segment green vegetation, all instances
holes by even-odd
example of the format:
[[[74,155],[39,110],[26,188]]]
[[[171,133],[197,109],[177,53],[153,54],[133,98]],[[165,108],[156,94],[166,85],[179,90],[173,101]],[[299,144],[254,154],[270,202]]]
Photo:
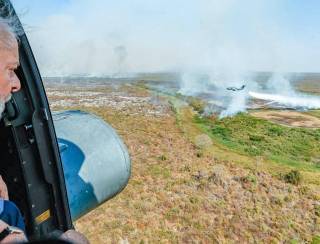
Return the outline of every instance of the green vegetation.
[[[315,207],[315,212],[316,216],[320,217],[320,205],[319,205]],[[319,236],[319,238],[320,238],[320,237]]]
[[[316,235],[318,236],[315,236],[312,240],[311,244],[320,244],[320,235]]]
[[[275,124],[263,119],[258,118],[242,113],[234,117],[226,118],[220,120],[216,118],[207,118],[196,116],[194,118],[195,123],[205,132],[213,138],[217,142],[226,146],[230,149],[244,155],[253,156],[262,156],[267,159],[294,167],[295,169],[311,171],[320,170],[320,165],[317,161],[317,158],[320,154],[320,129],[292,128]],[[290,179],[294,181],[295,179]]]
[[[151,165],[148,169],[148,173],[152,176],[157,177],[161,177],[166,179],[171,177],[171,173],[169,169],[162,167],[159,165]]]
[[[200,99],[195,97],[189,97],[188,96],[187,101],[192,108],[196,111],[201,114],[204,113],[205,107],[206,107],[206,103]]]
[[[167,159],[166,155],[162,155],[158,157],[161,161],[163,161],[167,160]]]
[[[320,118],[320,110],[311,110],[307,112],[309,114],[316,117]]]
[[[301,183],[302,178],[301,173],[297,170],[291,170],[291,171],[283,175],[282,174],[280,178],[284,180],[285,182],[290,183],[295,185],[299,185],[297,184]]]

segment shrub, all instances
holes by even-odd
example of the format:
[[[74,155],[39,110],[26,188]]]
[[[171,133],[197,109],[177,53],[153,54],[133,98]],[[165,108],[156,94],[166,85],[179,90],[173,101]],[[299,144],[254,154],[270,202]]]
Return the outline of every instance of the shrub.
[[[204,157],[203,156],[203,150],[202,152],[201,150],[197,152],[196,155],[198,158]]]
[[[257,179],[255,175],[248,174],[250,175],[240,177],[238,180],[239,181],[243,183],[251,183],[255,184],[257,183]]]
[[[315,212],[316,216],[320,217],[320,205],[319,205],[315,207]]]
[[[278,136],[283,135],[284,131],[283,128],[277,126],[276,128],[276,126],[272,126],[272,127],[268,129],[268,135],[273,136]]]
[[[256,142],[260,142],[264,140],[264,136],[262,136],[254,134],[249,134],[249,139],[252,141]]]
[[[260,156],[264,153],[263,152],[260,148],[255,147],[257,146],[252,145],[247,147],[246,148],[245,146],[244,151],[247,153],[251,156]]]
[[[162,155],[158,157],[161,161],[163,161],[167,160],[167,157],[164,155]]]
[[[318,130],[315,130],[315,132],[314,136],[317,141],[320,141],[320,129],[316,129]]]
[[[188,99],[188,102],[191,107],[196,111],[201,114],[204,113],[206,105],[205,102],[197,98],[192,97]]]
[[[224,139],[228,139],[231,133],[231,130],[222,126],[218,125],[215,125],[217,126],[214,126],[214,128],[212,128],[211,132],[214,134],[221,136]]]
[[[299,185],[297,184],[301,183],[302,178],[301,173],[297,170],[291,170],[291,171],[285,174],[281,177],[286,183],[292,183],[290,184]]]

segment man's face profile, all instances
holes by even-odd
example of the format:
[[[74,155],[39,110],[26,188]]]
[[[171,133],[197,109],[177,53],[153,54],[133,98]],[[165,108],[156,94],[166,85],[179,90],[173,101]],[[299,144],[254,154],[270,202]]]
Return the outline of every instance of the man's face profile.
[[[19,80],[15,73],[15,68],[16,70],[19,65],[19,58],[18,45],[16,40],[13,46],[12,44],[12,48],[8,49],[0,47],[0,119],[5,108],[5,104],[11,97],[11,93],[19,90],[21,85]]]

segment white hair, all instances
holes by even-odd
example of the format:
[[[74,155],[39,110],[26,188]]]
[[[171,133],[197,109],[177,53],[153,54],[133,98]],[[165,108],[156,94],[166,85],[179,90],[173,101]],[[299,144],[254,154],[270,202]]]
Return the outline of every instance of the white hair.
[[[0,100],[0,120],[2,119],[3,113],[5,109],[5,106],[6,102],[7,102],[11,99],[12,95],[13,94],[9,94],[9,96],[7,96],[4,100]]]
[[[5,19],[0,17],[0,49],[4,49],[9,50],[15,47],[17,40],[17,35],[14,27],[10,25],[10,20]]]
[[[0,100],[0,121],[2,119],[3,113],[5,109],[5,102]]]

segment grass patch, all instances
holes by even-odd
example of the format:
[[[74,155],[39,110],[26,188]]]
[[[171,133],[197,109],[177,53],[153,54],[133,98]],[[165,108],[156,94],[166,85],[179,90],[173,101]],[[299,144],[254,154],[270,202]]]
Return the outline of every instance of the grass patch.
[[[152,165],[148,167],[148,170],[149,174],[155,177],[159,177],[166,178],[166,179],[171,177],[171,171],[168,169],[159,165]]]
[[[309,114],[316,117],[320,118],[320,110],[311,110],[307,112]]]
[[[313,237],[311,244],[320,244],[320,235],[317,235]]]
[[[187,102],[188,100],[189,105],[196,111],[201,114],[204,113],[206,105],[206,103],[200,99],[198,98],[192,97],[188,97]]]
[[[280,178],[284,180],[286,183],[290,183],[296,185],[300,184],[302,180],[302,178],[301,173],[297,170],[291,170],[291,171],[285,174],[280,176]]]
[[[244,155],[253,156],[262,156],[273,161],[291,166],[297,169],[312,171],[320,171],[320,163],[312,161],[320,155],[320,129],[292,128],[275,124],[263,119],[257,118],[245,113],[242,113],[232,117],[225,118],[220,120],[216,118],[205,118],[195,115],[194,121],[198,126],[201,129],[217,142],[226,146],[230,149]]]

